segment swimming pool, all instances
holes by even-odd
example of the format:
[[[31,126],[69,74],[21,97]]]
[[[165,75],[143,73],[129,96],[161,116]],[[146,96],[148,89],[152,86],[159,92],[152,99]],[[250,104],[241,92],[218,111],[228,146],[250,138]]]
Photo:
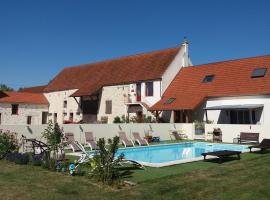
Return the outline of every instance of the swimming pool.
[[[118,150],[116,156],[119,156],[122,152],[126,159],[134,160],[146,166],[159,167],[195,161],[202,159],[201,153],[214,151],[225,150],[232,150],[246,152],[248,151],[248,147],[244,145],[228,144],[209,143],[203,142],[185,142],[187,143],[166,144],[143,147],[122,148]]]

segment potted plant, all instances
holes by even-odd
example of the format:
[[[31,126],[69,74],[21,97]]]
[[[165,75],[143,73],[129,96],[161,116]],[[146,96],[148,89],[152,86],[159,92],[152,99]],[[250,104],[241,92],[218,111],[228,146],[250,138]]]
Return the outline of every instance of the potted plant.
[[[144,140],[145,139],[149,142],[147,143],[151,142],[153,137],[152,136],[150,133],[150,131],[149,131],[146,133],[145,134]]]

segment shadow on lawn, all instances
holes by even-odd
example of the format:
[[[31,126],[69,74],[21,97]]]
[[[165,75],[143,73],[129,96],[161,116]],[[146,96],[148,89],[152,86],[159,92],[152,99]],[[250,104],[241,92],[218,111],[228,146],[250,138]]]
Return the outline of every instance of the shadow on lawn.
[[[258,151],[253,151],[249,153],[260,154],[265,154],[270,153],[270,150],[262,150],[264,151],[260,150]]]
[[[219,164],[227,163],[228,162],[238,160],[238,161],[242,160],[237,158],[237,157],[225,157],[221,159],[219,158],[213,158],[204,160],[204,162],[216,163]]]
[[[127,178],[131,178],[134,173],[135,170],[145,170],[140,168],[139,168],[135,166],[126,166],[128,167],[123,167],[119,168],[120,173],[122,178],[126,179]]]

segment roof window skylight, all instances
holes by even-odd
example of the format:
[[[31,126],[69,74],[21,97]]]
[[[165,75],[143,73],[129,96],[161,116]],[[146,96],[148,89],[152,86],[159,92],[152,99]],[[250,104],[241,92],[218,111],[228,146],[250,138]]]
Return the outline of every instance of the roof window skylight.
[[[257,68],[253,70],[251,76],[251,78],[255,78],[264,77],[266,73],[267,69],[268,68]]]
[[[167,99],[168,100],[164,103],[166,104],[170,104],[174,102],[176,98],[171,98]]]
[[[203,80],[202,82],[205,83],[212,82],[215,76],[216,75],[206,75]]]

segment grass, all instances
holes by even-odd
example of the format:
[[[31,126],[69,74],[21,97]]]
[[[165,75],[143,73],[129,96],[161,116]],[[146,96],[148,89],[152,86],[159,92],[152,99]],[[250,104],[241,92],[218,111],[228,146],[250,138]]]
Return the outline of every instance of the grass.
[[[137,183],[137,185],[132,187],[126,188],[116,191],[103,186],[96,185],[91,180],[86,177],[72,177],[59,173],[46,171],[40,167],[16,165],[3,160],[0,163],[1,170],[0,175],[0,197],[5,200],[12,199],[37,199],[41,200],[46,199],[125,199],[221,199],[269,199],[270,193],[270,153],[263,154],[247,153],[242,155],[241,161],[236,160],[225,162],[222,165],[215,162],[204,162],[202,161],[161,168],[147,168],[144,170],[131,170],[130,175],[124,178]]]

